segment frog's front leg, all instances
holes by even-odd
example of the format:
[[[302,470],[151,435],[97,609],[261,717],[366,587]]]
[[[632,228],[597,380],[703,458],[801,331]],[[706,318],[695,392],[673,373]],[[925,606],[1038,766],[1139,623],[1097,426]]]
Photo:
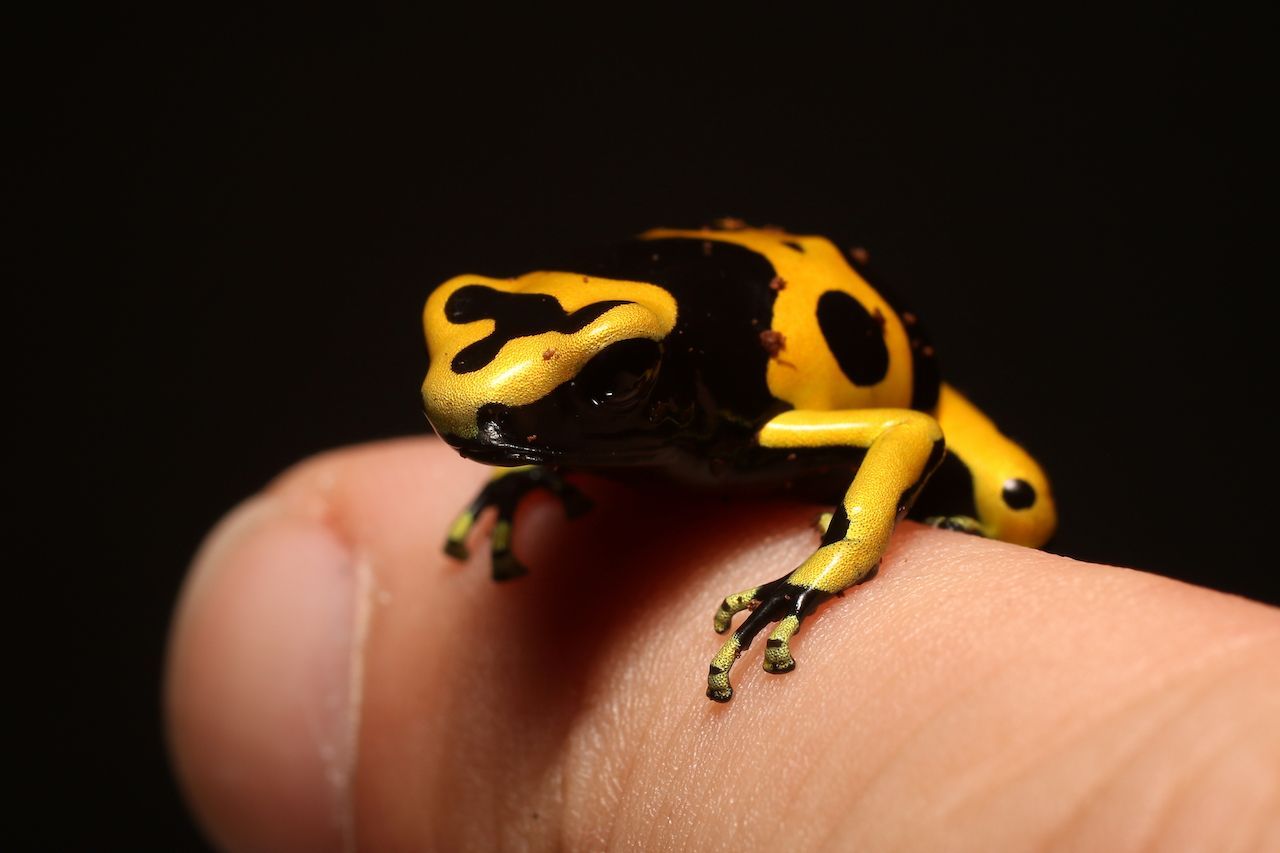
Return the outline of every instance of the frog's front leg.
[[[848,490],[836,507],[819,549],[797,568],[781,578],[727,597],[714,616],[714,627],[719,634],[728,631],[733,615],[746,608],[752,611],[722,646],[710,665],[707,694],[713,701],[726,702],[733,696],[728,670],[766,624],[778,623],[767,641],[763,667],[770,673],[787,673],[796,666],[788,645],[804,619],[822,601],[868,578],[878,565],[897,522],[909,508],[919,490],[942,459],[944,451],[942,431],[932,416],[903,408],[844,411],[789,411],[771,420],[758,433],[759,446],[788,452],[804,448],[845,448],[866,453]]]
[[[548,490],[560,499],[568,517],[573,518],[583,514],[591,508],[591,501],[558,472],[543,466],[520,466],[498,469],[472,502],[458,515],[450,528],[444,549],[447,554],[458,559],[466,559],[469,555],[466,541],[480,513],[491,506],[497,510],[497,520],[491,536],[491,564],[494,581],[509,580],[528,573],[526,567],[521,564],[512,551],[514,516],[519,503],[529,492],[539,488]]]

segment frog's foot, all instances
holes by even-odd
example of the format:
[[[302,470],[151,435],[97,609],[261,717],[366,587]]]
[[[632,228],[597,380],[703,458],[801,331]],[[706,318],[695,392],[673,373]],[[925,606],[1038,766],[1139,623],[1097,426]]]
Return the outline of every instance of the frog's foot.
[[[832,593],[791,583],[790,574],[775,581],[726,597],[715,614],[714,627],[718,634],[726,632],[735,613],[745,609],[752,611],[726,641],[711,662],[708,678],[707,697],[718,702],[728,702],[734,693],[729,680],[729,671],[739,656],[748,648],[755,637],[767,624],[778,622],[767,641],[763,667],[766,672],[777,674],[788,673],[796,667],[789,646],[790,640],[798,631],[805,616],[822,601],[830,597]]]
[[[924,524],[940,529],[961,532],[979,536],[988,536],[978,520],[969,516],[955,515],[957,516],[932,516],[923,520]]]
[[[525,495],[538,488],[546,489],[559,498],[569,519],[577,517],[591,509],[591,501],[577,488],[565,481],[562,475],[545,467],[527,466],[498,472],[485,486],[477,496],[457,517],[450,528],[444,548],[445,553],[457,559],[465,559],[470,555],[466,542],[480,514],[490,506],[497,510],[497,519],[491,538],[491,562],[493,579],[499,581],[508,580],[527,574],[527,568],[516,558],[511,549],[516,508]]]

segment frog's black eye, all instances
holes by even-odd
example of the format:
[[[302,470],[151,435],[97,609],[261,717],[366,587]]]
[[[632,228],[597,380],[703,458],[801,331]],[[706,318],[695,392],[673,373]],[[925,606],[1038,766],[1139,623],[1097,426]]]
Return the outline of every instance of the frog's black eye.
[[[642,398],[656,375],[662,349],[657,342],[646,339],[634,339],[611,345],[592,358],[580,372],[575,384],[584,397],[597,406],[625,406]]]
[[[1004,483],[1002,489],[1002,498],[1006,505],[1013,509],[1018,510],[1029,508],[1035,503],[1037,495],[1033,486],[1025,480],[1018,478],[1011,478]]]

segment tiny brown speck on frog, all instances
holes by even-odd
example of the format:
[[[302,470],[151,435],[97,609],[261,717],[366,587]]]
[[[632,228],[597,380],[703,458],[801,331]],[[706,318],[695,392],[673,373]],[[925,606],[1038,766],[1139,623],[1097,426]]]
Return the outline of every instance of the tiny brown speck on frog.
[[[759,332],[759,339],[762,346],[765,350],[772,358],[776,358],[781,351],[785,349],[786,343],[785,336],[780,332],[771,329]]]

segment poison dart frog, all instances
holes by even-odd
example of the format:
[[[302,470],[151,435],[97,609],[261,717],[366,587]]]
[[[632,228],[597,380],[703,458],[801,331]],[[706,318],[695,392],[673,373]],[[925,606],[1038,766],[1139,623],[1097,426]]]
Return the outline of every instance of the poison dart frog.
[[[730,668],[762,629],[772,624],[762,662],[766,672],[787,673],[796,667],[789,642],[817,605],[874,575],[897,522],[907,514],[931,524],[1037,547],[1050,537],[1057,519],[1048,481],[1040,466],[954,388],[940,381],[935,355],[915,316],[892,305],[868,281],[866,252],[842,251],[829,239],[729,222],[698,230],[652,229],[580,264],[504,279],[465,274],[439,285],[426,300],[424,320],[430,363],[421,391],[430,423],[464,457],[504,467],[461,513],[447,534],[446,553],[465,559],[467,535],[483,509],[497,508],[491,546],[494,579],[510,579],[526,572],[511,550],[516,505],[530,490],[542,488],[559,496],[571,516],[587,511],[590,501],[563,476],[577,469],[620,475],[646,468],[676,482],[728,488],[813,481],[834,503],[818,548],[797,567],[777,578],[725,596],[714,615],[713,628],[723,635],[737,612],[750,611],[710,662],[707,697],[720,703],[731,699]]]

